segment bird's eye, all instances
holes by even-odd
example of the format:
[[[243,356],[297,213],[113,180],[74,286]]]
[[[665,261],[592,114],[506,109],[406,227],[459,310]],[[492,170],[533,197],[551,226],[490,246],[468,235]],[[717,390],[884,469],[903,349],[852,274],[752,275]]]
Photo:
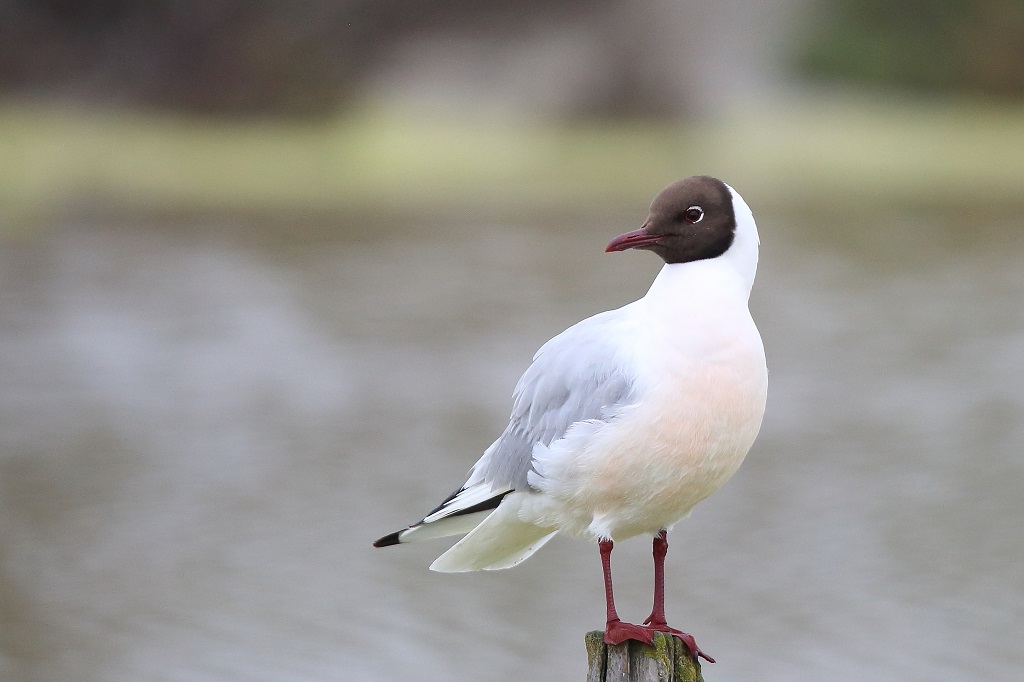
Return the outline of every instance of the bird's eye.
[[[704,218],[704,212],[702,208],[698,206],[690,206],[683,214],[686,221],[692,223],[698,223]]]

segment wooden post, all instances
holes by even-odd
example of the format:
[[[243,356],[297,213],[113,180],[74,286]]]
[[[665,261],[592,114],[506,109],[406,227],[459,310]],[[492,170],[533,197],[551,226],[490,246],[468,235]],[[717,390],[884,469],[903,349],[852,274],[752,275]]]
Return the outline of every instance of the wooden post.
[[[659,632],[654,633],[654,646],[650,647],[634,641],[628,641],[619,645],[609,646],[604,643],[602,630],[587,633],[585,640],[588,656],[588,667],[587,682],[703,682],[699,663],[693,660],[686,645],[672,636]]]

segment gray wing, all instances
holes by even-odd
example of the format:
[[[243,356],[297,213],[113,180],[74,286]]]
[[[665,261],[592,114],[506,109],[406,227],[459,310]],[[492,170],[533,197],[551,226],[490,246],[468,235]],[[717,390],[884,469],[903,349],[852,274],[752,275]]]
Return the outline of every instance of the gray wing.
[[[626,375],[621,358],[623,331],[621,309],[599,314],[580,322],[547,342],[537,353],[532,364],[519,381],[514,392],[514,403],[509,425],[475,466],[470,481],[488,483],[491,489],[528,489],[527,476],[532,467],[533,448],[536,443],[547,445],[562,437],[570,426],[578,421],[604,419],[614,409],[631,401],[632,386]]]
[[[419,539],[459,534],[469,531],[499,505],[508,492],[529,489],[528,474],[532,470],[534,446],[539,443],[545,446],[562,437],[573,423],[603,419],[633,401],[633,388],[623,364],[623,351],[633,330],[628,323],[624,308],[595,315],[569,328],[543,345],[515,388],[513,409],[508,427],[475,464],[467,481],[418,523],[377,540],[374,546],[385,546]]]

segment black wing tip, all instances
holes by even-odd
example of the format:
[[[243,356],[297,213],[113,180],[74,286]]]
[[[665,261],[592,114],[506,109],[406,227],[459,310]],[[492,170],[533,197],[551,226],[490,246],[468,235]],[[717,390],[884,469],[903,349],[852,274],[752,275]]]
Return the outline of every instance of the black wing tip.
[[[495,509],[511,490],[506,490],[488,499],[464,509],[458,510],[442,518],[449,518],[462,516]],[[397,531],[380,538],[373,542],[373,546],[378,548],[401,544],[400,536],[403,532],[419,526],[421,522],[407,528]],[[428,515],[429,516],[441,510],[445,505],[463,491],[461,487],[454,492],[439,506]]]
[[[508,490],[498,494],[493,497],[471,506],[453,513],[445,518],[472,514],[478,512],[496,509],[502,501],[512,490]]]
[[[396,531],[396,532],[389,534],[378,539],[373,542],[373,546],[379,548],[400,544],[400,540],[399,538],[402,531]]]

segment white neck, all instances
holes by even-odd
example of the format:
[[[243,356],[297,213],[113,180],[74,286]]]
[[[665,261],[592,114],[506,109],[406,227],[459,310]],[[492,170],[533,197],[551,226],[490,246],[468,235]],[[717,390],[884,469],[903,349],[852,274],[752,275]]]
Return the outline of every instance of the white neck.
[[[739,194],[726,184],[732,196],[734,214],[736,222],[736,230],[733,242],[726,253],[711,261],[720,262],[734,270],[740,276],[748,298],[756,274],[759,252],[759,237],[756,225],[750,208]]]

